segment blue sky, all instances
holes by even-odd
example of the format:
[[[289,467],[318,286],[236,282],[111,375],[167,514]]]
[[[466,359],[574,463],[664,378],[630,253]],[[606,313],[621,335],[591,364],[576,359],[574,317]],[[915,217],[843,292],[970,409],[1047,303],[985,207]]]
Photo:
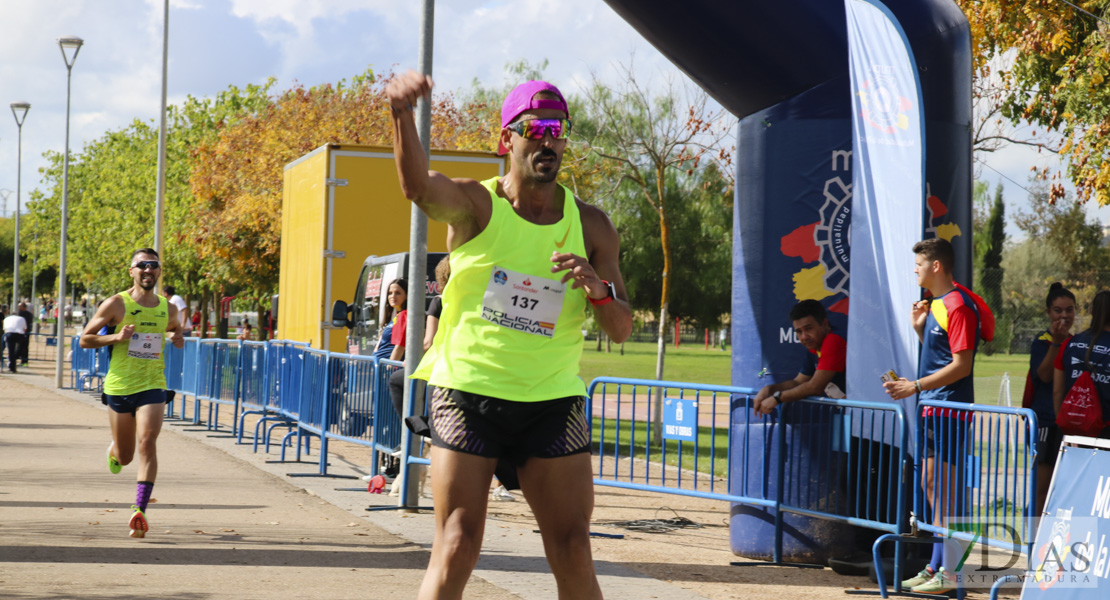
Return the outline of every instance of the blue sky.
[[[5,104],[22,99],[33,104],[23,129],[23,199],[38,185],[43,151],[64,149],[66,84],[65,67],[55,39],[73,34],[86,40],[73,71],[71,152],[136,118],[156,120],[161,97],[162,0],[35,0],[31,2],[4,2],[0,8],[0,102],[8,116],[0,115],[0,189],[16,190],[17,127]],[[298,82],[309,86],[346,79],[371,67],[377,72],[416,66],[421,2],[390,0],[171,0],[168,102],[177,104],[187,96],[211,96],[231,85],[241,86],[276,77],[279,90]],[[506,83],[505,65],[523,59],[535,64],[548,59],[547,77],[569,93],[584,89],[594,75],[613,82],[618,64],[633,60],[641,81],[686,78],[601,0],[563,0],[554,3],[531,0],[438,0],[436,10],[433,74],[441,91],[467,88],[474,79],[490,86]],[[1025,186],[1030,165],[1054,164],[1054,160],[1017,147],[979,157],[994,169],[977,167],[982,179],[1004,185],[1007,200],[1024,204],[1025,192],[994,170]],[[1110,210],[1101,208],[1099,216],[1106,222]],[[12,195],[6,216],[15,208]]]

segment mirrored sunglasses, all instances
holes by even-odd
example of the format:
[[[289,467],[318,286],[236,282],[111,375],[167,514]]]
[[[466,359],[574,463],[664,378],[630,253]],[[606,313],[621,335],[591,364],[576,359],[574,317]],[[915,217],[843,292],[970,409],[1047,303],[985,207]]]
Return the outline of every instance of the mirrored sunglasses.
[[[134,268],[138,268],[141,270],[152,269],[150,270],[160,269],[160,261],[138,261],[131,266]]]
[[[543,139],[545,132],[549,132],[555,140],[559,140],[568,139],[572,126],[570,119],[527,119],[511,123],[505,127],[515,132],[525,138],[536,140]]]

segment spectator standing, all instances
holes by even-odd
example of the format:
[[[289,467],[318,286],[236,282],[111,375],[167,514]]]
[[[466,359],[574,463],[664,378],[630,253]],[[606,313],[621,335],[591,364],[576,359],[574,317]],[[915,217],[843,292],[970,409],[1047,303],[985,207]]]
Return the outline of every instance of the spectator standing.
[[[252,326],[249,321],[244,321],[242,326],[238,334],[236,339],[243,341],[253,341],[253,330]]]
[[[1053,400],[1054,366],[1061,347],[1070,337],[1075,315],[1076,303],[1074,294],[1058,282],[1051,285],[1046,300],[1046,314],[1049,320],[1049,327],[1035,338],[1031,344],[1029,377],[1032,389],[1032,400],[1030,408],[1037,414],[1038,429],[1037,454],[1038,458],[1036,515],[1040,514],[1044,507],[1062,436],[1056,423],[1056,413]]]
[[[970,404],[974,402],[973,367],[982,324],[989,316],[980,314],[980,309],[987,310],[967,290],[953,281],[955,255],[952,245],[942,238],[932,238],[916,243],[913,248],[918,285],[928,291],[932,297],[915,303],[912,309],[913,324],[922,346],[917,376],[913,382],[905,378],[882,384],[892,399],[898,400],[918,395],[918,400],[937,400]],[[966,456],[968,422],[966,414],[935,413],[926,408],[925,431],[920,433],[926,437],[922,483],[934,526],[943,527],[949,518],[962,516],[962,464]],[[945,551],[945,543],[936,543],[928,567],[901,584],[917,593],[941,594],[956,588],[956,575],[949,570],[959,558]]]
[[[17,373],[16,367],[18,359],[22,352],[21,350],[22,346],[25,342],[27,329],[27,324],[24,317],[14,313],[5,317],[2,322],[3,328],[3,342],[8,354],[8,370],[12,373]]]
[[[187,336],[191,334],[192,324],[190,311],[187,304],[183,298],[176,293],[175,286],[168,285],[163,288],[163,294],[168,300],[170,304],[174,305],[177,309],[178,319],[183,331],[183,335]]]
[[[20,358],[21,366],[27,366],[29,363],[29,357],[30,335],[32,333],[34,325],[34,315],[29,311],[25,302],[20,302],[18,306],[18,314],[24,318],[27,328],[21,350]]]
[[[1053,384],[1053,396],[1055,413],[1059,414],[1063,401],[1079,376],[1085,371],[1089,369],[1100,402],[1103,420],[1110,416],[1110,291],[1102,290],[1097,293],[1091,303],[1091,322],[1088,329],[1073,336],[1064,342],[1056,357]],[[1098,437],[1105,439],[1110,438],[1110,424],[1101,430]]]

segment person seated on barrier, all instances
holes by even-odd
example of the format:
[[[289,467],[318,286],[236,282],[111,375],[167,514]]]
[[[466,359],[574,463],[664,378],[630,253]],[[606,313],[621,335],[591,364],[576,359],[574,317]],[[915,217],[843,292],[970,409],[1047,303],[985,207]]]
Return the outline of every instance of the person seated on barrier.
[[[540,81],[523,82],[506,96],[501,112],[499,153],[510,155],[508,174],[481,182],[431,172],[417,133],[412,110],[421,96],[430,101],[432,82],[428,76],[410,71],[394,77],[385,88],[393,113],[395,157],[403,193],[430,218],[447,224],[452,280],[445,292],[441,326],[436,340],[414,376],[436,386],[429,408],[432,438],[431,463],[436,529],[430,560],[418,598],[460,598],[480,554],[492,479],[499,458],[515,463],[522,491],[535,516],[559,597],[586,600],[602,598],[593,563],[589,530],[594,501],[590,431],[586,414],[586,385],[578,375],[583,343],[582,327],[588,308],[614,342],[623,342],[632,330],[632,317],[619,267],[619,236],[605,212],[576,198],[557,178],[571,127],[566,100],[554,85]]]
[[[108,346],[110,350],[109,368],[103,387],[113,438],[107,449],[108,470],[116,475],[133,460],[137,446],[138,458],[136,502],[129,523],[131,538],[143,538],[150,527],[145,514],[158,470],[156,442],[162,426],[166,393],[164,338],[168,333],[175,348],[184,348],[184,340],[175,307],[153,291],[162,272],[156,250],[145,248],[134,251],[130,262],[129,273],[134,283],[131,288],[105,300],[82,332],[79,342],[81,348],[93,349]]]
[[[244,321],[243,325],[236,337],[237,340],[244,341],[253,341],[253,330],[252,326],[249,321]]]
[[[845,398],[846,338],[833,330],[828,320],[826,311],[819,301],[810,299],[797,303],[789,313],[796,336],[807,351],[800,370],[795,378],[761,388],[752,402],[756,415],[769,415],[777,405],[813,396],[822,396],[832,398]]]
[[[1056,416],[1053,399],[1054,365],[1061,347],[1071,336],[1071,328],[1074,323],[1076,303],[1074,294],[1057,281],[1051,285],[1046,300],[1046,314],[1049,319],[1049,327],[1033,339],[1030,350],[1030,369],[1028,375],[1029,407],[1036,413],[1038,425],[1037,452],[1038,457],[1037,476],[1037,494],[1036,515],[1040,514],[1043,510],[1055,465],[1062,436],[1055,422]]]
[[[407,328],[407,281],[399,278],[390,283],[387,289],[386,305],[379,339],[372,354],[376,358],[402,361],[404,357],[406,328]]]
[[[912,308],[912,318],[921,346],[917,378],[911,381],[905,378],[883,384],[889,396],[896,401],[917,395],[919,400],[935,400],[970,404],[974,402],[973,365],[980,334],[981,310],[989,310],[967,290],[953,281],[955,254],[952,244],[941,238],[933,238],[917,242],[913,247],[917,284],[931,294],[931,298],[915,302]],[[922,476],[922,483],[933,526],[944,527],[949,517],[960,517],[966,498],[962,481],[967,450],[970,414],[955,415],[925,408],[925,418],[925,455]],[[943,593],[956,588],[955,577],[951,572],[960,558],[945,550],[945,543],[936,543],[928,566],[916,576],[902,582],[902,586],[921,593]],[[937,462],[938,454],[944,468]]]
[[[1091,319],[1089,328],[1074,335],[1063,343],[1056,357],[1053,384],[1053,395],[1055,414],[1059,414],[1064,400],[1082,372],[1089,370],[1100,402],[1103,421],[1110,421],[1110,290],[1100,290],[1091,301]],[[1110,439],[1110,424],[1106,424],[1098,434],[1099,438]],[[1062,431],[1062,435],[1067,435],[1068,431]]]

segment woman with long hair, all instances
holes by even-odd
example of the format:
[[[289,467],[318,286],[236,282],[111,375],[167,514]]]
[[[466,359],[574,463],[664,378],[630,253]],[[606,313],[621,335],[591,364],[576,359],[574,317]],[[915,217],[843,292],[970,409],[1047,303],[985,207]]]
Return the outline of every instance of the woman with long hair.
[[[1053,397],[1055,414],[1059,414],[1063,401],[1079,376],[1085,371],[1090,371],[1100,401],[1103,418],[1110,416],[1110,291],[1102,290],[1097,293],[1091,303],[1091,322],[1088,329],[1071,337],[1063,344],[1055,362]],[[1110,438],[1110,426],[1102,428],[1098,438]]]
[[[405,338],[407,326],[407,284],[406,280],[399,278],[389,284],[386,297],[386,305],[379,341],[373,353],[374,357],[398,361],[403,360],[405,348]]]
[[[1060,349],[1070,337],[1075,315],[1076,303],[1074,294],[1057,281],[1050,286],[1046,300],[1046,315],[1049,320],[1048,328],[1035,337],[1031,345],[1029,378],[1031,391],[1031,408],[1037,416],[1038,426],[1037,452],[1038,456],[1037,491],[1037,515],[1043,510],[1062,437],[1055,423],[1056,413],[1053,402],[1054,363]]]

